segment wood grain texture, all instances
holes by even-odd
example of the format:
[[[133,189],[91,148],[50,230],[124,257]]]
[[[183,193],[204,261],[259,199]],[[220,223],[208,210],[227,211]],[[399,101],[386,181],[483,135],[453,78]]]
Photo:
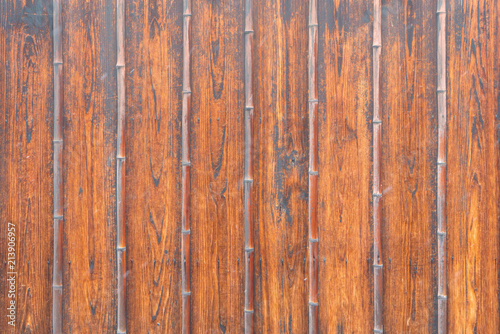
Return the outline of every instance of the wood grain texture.
[[[63,156],[64,200],[64,222],[63,333],[80,332],[91,333],[116,331],[116,291],[117,287],[116,264],[116,227],[115,223],[116,141],[117,108],[116,89],[116,2],[109,0],[88,2],[62,2],[64,79],[64,152]]]
[[[437,53],[436,1],[390,1],[383,4],[382,13],[381,97],[382,140],[381,185],[383,197],[382,206],[382,245],[384,256],[384,282],[383,319],[384,331],[389,333],[430,332],[434,331],[437,312],[436,257],[436,183],[437,139],[436,58]]]
[[[127,1],[126,14],[126,69],[127,113],[125,139],[127,144],[126,215],[128,241],[127,248],[127,315],[128,319],[127,330],[131,333],[181,333],[181,268],[180,264],[181,218],[181,126],[182,66],[182,0],[168,1]]]
[[[245,145],[244,118],[244,38],[244,1],[227,0],[208,2],[192,1],[192,73],[191,154],[191,249],[192,327],[194,333],[243,333],[244,273],[244,149]]]
[[[307,110],[308,56],[308,1],[261,1],[254,1],[255,58],[254,63],[255,87],[254,95],[255,105],[255,175],[254,198],[258,204],[254,211],[256,243],[255,264],[255,326],[259,332],[281,332],[306,333],[308,328],[308,286],[306,264],[308,235],[308,115]]]
[[[500,189],[499,160],[499,59],[498,48],[500,44],[499,25],[500,3],[496,1],[459,2],[452,1],[447,4],[448,27],[447,42],[448,53],[447,72],[448,96],[448,171],[447,194],[448,242],[448,329],[450,333],[497,333],[500,326],[499,311],[499,212]]]
[[[318,67],[319,123],[319,151],[318,214],[320,243],[319,248],[319,332],[338,333],[368,332],[373,328],[372,271],[371,251],[372,247],[371,218],[371,174],[372,54],[372,20],[370,13],[373,7],[372,1],[338,1],[320,0],[318,9],[319,35]]]
[[[0,300],[3,309],[0,324],[0,333],[47,333],[51,331],[52,223],[52,110],[53,96],[51,22],[52,7],[50,1],[0,1],[0,8],[0,130],[0,259],[1,263]],[[16,271],[16,327],[9,326],[6,309],[12,299],[8,298],[7,272]],[[10,270],[8,259],[8,223],[16,224],[16,255],[15,270]]]

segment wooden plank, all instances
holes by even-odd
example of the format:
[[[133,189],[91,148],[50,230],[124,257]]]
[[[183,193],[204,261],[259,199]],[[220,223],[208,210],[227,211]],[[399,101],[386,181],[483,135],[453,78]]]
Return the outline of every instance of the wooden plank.
[[[436,186],[437,138],[436,57],[437,53],[436,1],[395,1],[386,3],[382,11],[381,99],[382,131],[382,161],[381,165],[382,179],[382,246],[384,257],[384,285],[383,318],[384,332],[404,333],[413,332],[432,332],[436,325],[435,318],[437,314],[436,257]]]
[[[52,230],[52,105],[53,101],[52,76],[51,7],[51,1],[23,2],[1,1],[0,6],[0,97],[0,244],[1,279],[0,284],[0,304],[3,310],[0,332],[5,333],[48,333],[51,329]],[[7,308],[11,301],[15,301],[15,326],[8,325],[10,312]],[[7,279],[15,278],[15,297],[11,299],[11,286]],[[15,253],[14,263],[9,261],[10,253]],[[12,239],[15,250],[9,248],[9,243]],[[15,232],[15,236],[9,235],[8,231]],[[13,275],[7,272],[17,272]]]
[[[193,49],[192,66],[192,93],[191,190],[191,220],[192,242],[191,246],[192,288],[192,331],[201,333],[216,332],[239,333],[243,332],[244,272],[244,140],[244,38],[244,2],[240,0],[213,2],[193,1],[192,40]]]
[[[254,210],[256,244],[255,263],[255,329],[260,332],[281,332],[306,333],[308,326],[308,279],[306,267],[308,232],[308,115],[307,111],[308,55],[308,2],[296,0],[288,1],[280,0],[272,2],[262,0],[254,2],[255,51],[254,56],[255,89],[254,93],[255,107],[255,156],[254,197],[258,207]]]
[[[116,331],[116,291],[117,287],[116,264],[115,188],[116,176],[116,115],[117,111],[116,88],[116,3],[111,0],[62,3],[64,79],[64,140],[63,159],[64,197],[64,223],[63,332],[98,332]]]
[[[500,181],[499,168],[499,59],[498,48],[500,44],[499,25],[500,3],[493,1],[479,1],[477,2],[450,2],[447,9],[448,23],[447,45],[449,52],[447,66],[448,102],[448,172],[447,191],[448,247],[448,329],[450,333],[497,333],[500,326],[499,311],[499,266],[498,262],[499,250],[499,190]]]
[[[369,332],[373,328],[372,273],[371,251],[372,247],[371,216],[371,197],[372,86],[372,37],[373,21],[365,14],[373,9],[372,1],[331,2],[323,0],[319,2],[319,43],[318,62],[319,126],[319,178],[318,182],[319,222],[319,326],[322,332],[335,333]]]
[[[127,330],[131,333],[181,333],[181,259],[180,255],[181,227],[181,124],[182,68],[182,0],[168,1],[127,1],[126,14],[126,80],[127,112],[125,136],[127,165],[125,215],[127,224],[127,271]]]

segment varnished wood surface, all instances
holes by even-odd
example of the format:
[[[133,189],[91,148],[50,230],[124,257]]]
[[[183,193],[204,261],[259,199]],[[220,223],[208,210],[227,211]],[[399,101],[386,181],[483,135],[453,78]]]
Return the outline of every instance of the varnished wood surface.
[[[192,109],[190,126],[191,138],[191,266],[191,324],[193,333],[243,333],[244,269],[244,195],[243,191],[244,169],[244,59],[243,35],[244,25],[244,1],[227,0],[210,2],[192,1]]]
[[[479,2],[450,2],[447,9],[448,25],[454,29],[447,33],[448,65],[447,77],[448,85],[448,148],[447,216],[448,220],[448,327],[449,333],[497,333],[500,326],[499,303],[499,223],[500,219],[499,130],[499,59],[498,48],[500,44],[499,25],[500,4],[496,2],[481,1]]]
[[[308,285],[307,277],[308,211],[308,116],[307,110],[308,64],[307,50],[308,46],[308,3],[303,1],[254,1],[254,20],[255,42],[254,61],[255,88],[254,92],[255,114],[255,171],[254,202],[259,204],[254,208],[255,236],[255,327],[264,332],[279,332],[306,333],[308,328]]]
[[[371,148],[372,132],[371,128],[372,102],[372,22],[367,14],[374,8],[371,1],[336,2],[334,6],[328,1],[319,1],[319,50],[318,54],[319,138],[318,222],[319,226],[319,327],[321,333],[355,332],[362,328],[369,332],[373,326],[372,281],[372,268],[371,251],[372,245],[371,218]]]
[[[63,332],[106,332],[116,330],[116,290],[117,286],[116,265],[115,190],[116,168],[116,58],[115,17],[116,2],[108,0],[88,2],[62,2],[61,10],[63,25],[62,37],[64,70],[63,77],[64,86],[63,131],[64,227],[63,258]]]
[[[11,328],[1,312],[0,332],[51,333],[61,317],[62,333],[115,333],[125,328],[130,333],[364,333],[380,325],[385,333],[497,333],[500,326],[499,299],[500,204],[499,19],[500,4],[491,0],[473,2],[430,0],[421,1],[281,0],[274,1],[124,0],[124,59],[118,58],[117,0],[61,1],[61,30],[54,33],[54,8],[59,1],[0,1],[0,307],[7,305],[7,223],[17,225],[17,328]],[[125,322],[118,323],[118,248],[126,246]],[[54,214],[62,221],[62,280],[54,279]],[[119,238],[117,190],[122,194],[126,243]],[[54,113],[59,96],[63,100],[61,139],[54,130]],[[55,140],[62,140],[62,171],[54,173]],[[52,298],[53,281],[61,285],[63,307],[60,315]],[[122,190],[118,188],[118,156],[126,163]],[[376,285],[373,264],[380,265],[381,290]],[[60,90],[53,71],[64,64]],[[253,263],[246,264],[245,249],[253,246]],[[119,128],[119,110],[126,110],[124,127]],[[380,5],[380,33],[373,18]],[[61,177],[61,192],[54,192],[53,182]],[[381,316],[377,317],[375,298],[380,296]],[[119,90],[120,74],[124,76],[125,90]],[[444,239],[444,251],[439,251],[439,236]],[[182,253],[187,257],[182,278]],[[438,118],[438,112],[447,111],[447,118]],[[62,55],[53,52],[62,44]],[[317,5],[317,21],[311,8]],[[317,181],[317,213],[314,206]],[[317,61],[314,55],[317,30]]]
[[[127,330],[131,333],[181,333],[181,258],[180,253],[181,231],[181,140],[182,58],[182,0],[170,1],[127,1],[126,16],[126,68],[127,114],[125,134],[127,163],[125,212],[127,227]]]
[[[389,1],[382,13],[381,99],[381,118],[383,123],[382,140],[381,186],[382,190],[382,245],[384,257],[384,274],[383,319],[384,331],[390,333],[433,332],[436,325],[436,246],[436,177],[437,131],[436,64],[437,54],[436,3],[432,1],[413,2]]]
[[[53,94],[52,50],[51,33],[51,1],[40,1],[33,3],[15,3],[11,1],[0,1],[0,8],[0,130],[0,271],[0,303],[2,310],[0,325],[0,333],[47,333],[51,331],[52,271],[52,242],[53,238],[52,221],[52,140],[53,122],[52,118]],[[17,290],[16,301],[17,315],[15,329],[7,324],[6,309],[12,299],[8,298],[7,272],[10,271],[8,259],[8,222],[16,225],[16,261],[15,265]]]

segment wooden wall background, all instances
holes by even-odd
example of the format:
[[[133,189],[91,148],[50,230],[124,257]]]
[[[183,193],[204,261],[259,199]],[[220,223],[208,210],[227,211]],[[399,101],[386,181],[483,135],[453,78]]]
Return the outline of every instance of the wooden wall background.
[[[13,329],[1,313],[0,332],[37,333],[243,333],[419,333],[498,333],[500,329],[500,235],[500,113],[499,26],[500,2],[491,0],[275,0],[0,0],[0,251],[2,313],[7,303],[7,223],[17,225],[17,325]]]

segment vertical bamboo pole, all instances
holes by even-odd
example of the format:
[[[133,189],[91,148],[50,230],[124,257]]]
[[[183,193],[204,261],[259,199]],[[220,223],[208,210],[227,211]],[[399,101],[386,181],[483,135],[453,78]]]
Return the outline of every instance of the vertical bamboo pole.
[[[117,144],[116,199],[117,210],[116,214],[117,226],[117,299],[117,334],[126,333],[126,239],[124,214],[125,190],[125,147],[124,138],[125,116],[125,60],[124,39],[125,27],[124,23],[125,15],[125,7],[124,0],[117,0],[117,62],[116,66],[117,72],[117,98],[118,102],[117,107]]]
[[[372,122],[373,126],[373,210],[374,256],[373,261],[374,283],[374,333],[383,333],[382,313],[383,279],[383,271],[381,241],[381,201],[382,197],[381,184],[381,174],[380,170],[381,162],[381,140],[382,124],[380,112],[380,66],[381,44],[381,5],[380,0],[374,0],[373,52],[373,118]]]
[[[318,181],[318,129],[317,110],[318,106],[317,85],[317,59],[318,37],[317,0],[310,0],[309,5],[309,43],[308,82],[309,98],[308,102],[309,116],[309,193],[308,206],[309,215],[308,219],[309,241],[308,253],[309,261],[309,333],[314,334],[318,332],[318,301],[317,297],[318,289],[318,263],[317,259],[318,253],[318,244],[317,203],[318,191],[317,187]]]
[[[253,170],[252,158],[253,154],[253,116],[254,112],[252,82],[253,40],[254,34],[253,27],[252,4],[252,0],[245,0],[245,25],[244,29],[245,55],[245,153],[245,174],[244,178],[245,222],[245,294],[244,317],[244,323],[245,333],[249,334],[253,333],[254,293],[254,244],[253,225],[252,202]]]
[[[191,31],[191,0],[184,0],[183,5],[183,80],[182,103],[182,202],[181,233],[182,283],[182,334],[190,334],[190,303],[191,299],[190,278],[190,218],[189,214],[190,208],[190,171],[191,167],[190,158],[190,140],[189,125],[191,109],[191,47],[190,43]]]
[[[437,169],[437,232],[438,254],[438,293],[437,297],[438,301],[438,333],[441,334],[447,333],[447,295],[446,272],[446,167],[446,148],[447,144],[446,133],[447,124],[446,93],[446,9],[445,0],[438,0],[437,11],[437,28],[438,32],[437,53],[437,87],[438,109],[438,146]]]
[[[62,333],[62,296],[63,280],[62,263],[63,215],[63,163],[62,159],[63,147],[63,133],[62,122],[63,100],[63,84],[62,35],[61,0],[53,0],[53,50],[54,90],[54,118],[53,147],[54,151],[53,162],[53,197],[54,203],[53,218],[54,238],[53,273],[53,306],[52,325],[54,334]]]

